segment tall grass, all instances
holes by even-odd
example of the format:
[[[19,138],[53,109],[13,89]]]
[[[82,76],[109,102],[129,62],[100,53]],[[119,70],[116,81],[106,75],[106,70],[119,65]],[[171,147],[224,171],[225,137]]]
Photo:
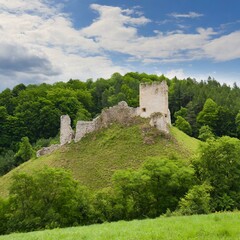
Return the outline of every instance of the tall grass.
[[[199,141],[188,136],[176,128],[172,128],[172,135],[169,139],[158,133],[156,129],[151,129],[143,134],[143,129],[144,125],[141,123],[131,126],[123,126],[114,124],[110,127],[88,135],[79,142],[66,145],[62,147],[52,154],[33,159],[26,162],[4,176],[0,178],[0,197],[6,197],[8,194],[8,188],[11,183],[11,178],[14,172],[25,172],[30,174],[36,170],[40,170],[45,166],[68,169],[73,173],[74,178],[91,189],[98,189],[110,185],[112,175],[117,170],[130,168],[137,169],[150,157],[156,156],[161,157],[175,158],[187,160],[195,154]]]
[[[122,221],[114,223],[107,223],[99,225],[61,229],[48,230],[23,234],[13,234],[5,236],[0,236],[0,240],[69,240],[148,240],[159,239],[170,240],[201,239],[208,240],[229,239],[233,240],[236,239],[240,239],[240,215],[239,211],[234,213],[219,213],[208,215],[201,215],[178,217],[162,217],[157,219],[145,220],[136,220],[129,222]]]

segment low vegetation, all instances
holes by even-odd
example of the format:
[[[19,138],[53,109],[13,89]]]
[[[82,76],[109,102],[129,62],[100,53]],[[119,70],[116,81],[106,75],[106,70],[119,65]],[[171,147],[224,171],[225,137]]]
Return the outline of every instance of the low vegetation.
[[[22,234],[13,234],[0,237],[0,240],[33,240],[42,239],[46,240],[65,239],[77,240],[81,239],[90,240],[137,240],[150,240],[154,239],[163,240],[183,240],[187,239],[210,240],[218,240],[223,239],[236,240],[240,238],[240,233],[239,229],[240,221],[240,214],[237,212],[233,213],[219,213],[207,215],[197,215],[185,217],[168,217],[170,218],[163,217],[156,219],[140,220],[136,220],[129,222],[122,221],[114,223],[106,223],[98,225],[60,229],[48,230]]]
[[[8,199],[0,201],[0,233],[4,234],[17,231],[21,232],[60,227],[64,227],[125,220],[153,218],[163,215],[182,215],[205,214],[217,211],[240,209],[239,203],[240,181],[239,171],[240,167],[240,140],[228,137],[223,137],[216,140],[212,139],[201,145],[200,152],[192,160],[184,161],[173,156],[163,157],[148,157],[139,169],[118,170],[114,173],[110,186],[99,190],[90,190],[78,182],[74,180],[70,173],[62,169],[45,168],[41,171],[37,170],[30,175],[22,172],[14,175]]]
[[[99,189],[111,185],[111,180],[113,173],[117,170],[125,169],[129,168],[133,169],[137,169],[150,157],[159,156],[157,157],[180,159],[184,161],[189,161],[196,153],[199,145],[199,141],[188,136],[174,127],[171,129],[172,133],[172,138],[165,137],[155,129],[150,127],[143,122],[138,124],[130,126],[113,125],[109,128],[90,134],[79,142],[64,146],[60,149],[52,154],[29,160],[2,177],[0,177],[0,197],[7,197],[9,188],[11,184],[11,179],[14,173],[26,173],[31,174],[36,170],[40,170],[46,166],[54,168],[62,168],[71,171],[74,178],[84,185],[92,189]],[[151,139],[151,144],[144,143],[146,138]]]

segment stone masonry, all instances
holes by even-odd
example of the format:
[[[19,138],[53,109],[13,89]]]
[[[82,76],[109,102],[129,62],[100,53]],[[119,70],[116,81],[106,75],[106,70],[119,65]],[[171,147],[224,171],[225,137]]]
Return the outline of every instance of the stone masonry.
[[[58,149],[63,145],[64,145],[71,142],[73,140],[74,136],[74,132],[71,127],[71,120],[69,116],[67,115],[62,115],[60,121],[60,144],[55,144],[48,147],[44,147],[38,151],[37,150],[36,156],[39,157],[43,155],[49,154]]]
[[[67,143],[71,143],[72,139],[73,141],[74,135],[74,131],[72,129],[71,124],[71,120],[69,116],[68,115],[65,115],[61,116],[60,123],[61,124],[60,129],[60,145],[65,145]]]
[[[137,116],[137,112],[136,109],[129,107],[126,102],[123,101],[118,103],[118,105],[103,110],[100,116],[96,118],[92,121],[79,121],[77,122],[75,138],[75,142],[76,142],[80,141],[82,137],[83,137],[88,133],[95,131],[99,129],[107,127],[111,124],[115,122],[123,124],[127,124],[133,117]]]
[[[144,83],[140,84],[140,95],[139,93],[140,106],[138,109],[138,115],[144,118],[150,118],[150,125],[155,127],[160,130],[166,133],[169,133],[169,126],[171,125],[171,121],[170,112],[168,106],[168,86],[165,80],[164,82]]]
[[[140,94],[139,98],[140,102],[140,110],[139,115],[142,117],[149,117],[154,113],[162,113],[166,118],[169,114],[168,109],[168,88],[167,83],[164,81],[160,83],[156,82],[152,83],[144,83],[140,84]]]

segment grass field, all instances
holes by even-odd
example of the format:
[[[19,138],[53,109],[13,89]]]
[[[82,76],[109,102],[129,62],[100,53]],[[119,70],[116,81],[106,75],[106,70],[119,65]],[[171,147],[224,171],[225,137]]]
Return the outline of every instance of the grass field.
[[[202,239],[206,240],[229,239],[233,240],[236,239],[240,239],[240,213],[236,212],[234,213],[218,213],[209,215],[205,215],[182,217],[164,217],[156,219],[144,220],[136,220],[129,222],[122,221],[114,223],[107,223],[99,225],[95,225],[62,229],[58,229],[35,232],[23,234],[13,234],[4,236],[0,236],[0,240],[77,240],[152,240],[157,240],[161,239],[168,240]]]
[[[135,125],[127,127],[114,124],[109,128],[90,134],[77,143],[73,143],[64,146],[50,155],[43,156],[37,159],[32,159],[18,167],[4,176],[0,178],[0,197],[6,197],[8,194],[8,188],[10,185],[12,175],[17,172],[22,172],[31,173],[36,170],[40,170],[45,166],[68,169],[72,172],[75,179],[92,189],[98,189],[104,187],[109,186],[112,175],[117,170],[131,168],[135,169],[139,168],[144,161],[149,157],[156,156],[182,159],[186,160],[192,157],[195,153],[199,144],[199,141],[188,136],[174,127],[170,130],[172,135],[169,139],[155,133],[156,129],[151,129],[143,136],[143,131],[144,123],[140,123]],[[152,144],[146,144],[143,139],[153,140]]]

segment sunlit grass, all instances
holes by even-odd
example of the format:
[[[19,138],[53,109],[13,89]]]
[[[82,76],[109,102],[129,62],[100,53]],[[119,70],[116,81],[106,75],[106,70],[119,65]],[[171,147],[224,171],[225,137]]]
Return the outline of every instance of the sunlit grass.
[[[154,141],[150,144],[145,143],[142,131],[143,123],[139,123],[128,127],[114,124],[109,128],[90,134],[77,143],[72,143],[61,148],[52,154],[28,161],[12,171],[8,174],[0,178],[0,196],[5,197],[8,195],[8,191],[13,173],[18,172],[24,172],[31,173],[42,168],[46,165],[50,167],[58,167],[70,170],[73,174],[74,178],[78,180],[83,184],[93,189],[98,189],[110,185],[112,175],[117,170],[131,168],[135,169],[139,168],[144,161],[149,157],[156,156],[182,159],[187,160],[195,154],[199,141],[188,136],[175,128],[171,129],[172,136],[167,138],[160,134],[156,134],[154,128],[148,133],[147,138]]]
[[[219,213],[208,215],[198,215],[186,217],[168,217],[170,218],[162,217],[157,219],[141,220],[136,220],[129,222],[122,221],[114,223],[107,223],[99,225],[61,229],[48,230],[23,234],[13,234],[0,237],[0,240],[53,240],[59,239],[76,240],[144,240],[153,239],[160,240],[158,239],[171,240],[200,239],[204,240],[231,239],[240,239],[240,213],[236,212],[234,213]]]

